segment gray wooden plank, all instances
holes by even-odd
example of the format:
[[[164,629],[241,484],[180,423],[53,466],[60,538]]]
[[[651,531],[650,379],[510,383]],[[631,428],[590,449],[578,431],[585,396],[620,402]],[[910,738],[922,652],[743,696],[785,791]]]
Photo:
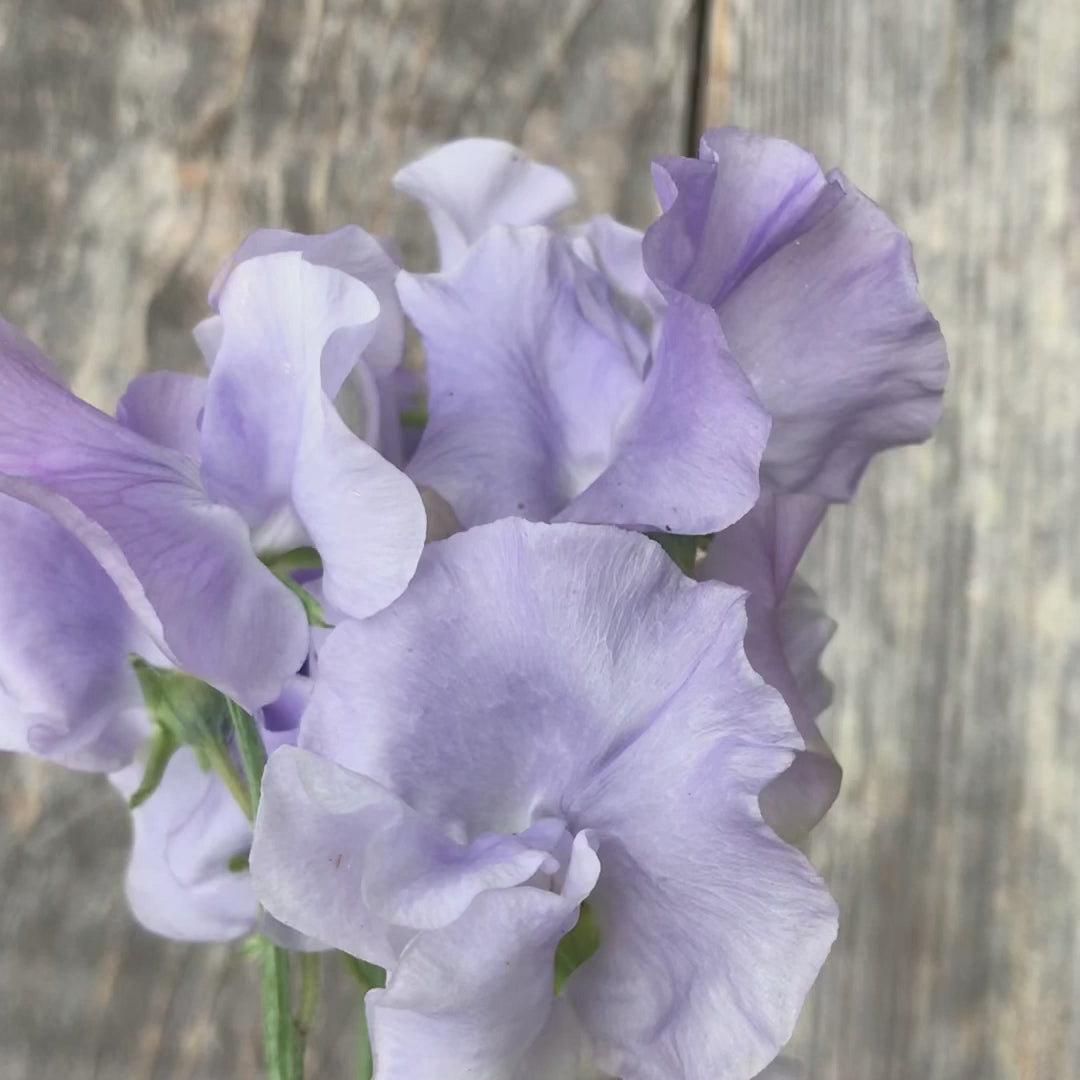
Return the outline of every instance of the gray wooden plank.
[[[190,366],[196,361],[187,330],[204,312],[204,296],[214,269],[249,229],[263,224],[319,231],[350,221],[397,234],[411,259],[430,258],[425,230],[387,186],[394,168],[441,139],[474,132],[507,137],[574,172],[586,211],[609,210],[644,225],[654,212],[648,159],[682,147],[687,124],[694,16],[692,0],[439,0],[0,0],[0,310],[48,349],[84,395],[108,408],[127,379],[145,366]],[[155,940],[132,925],[120,895],[128,832],[123,809],[102,781],[22,762],[0,762],[0,839],[0,1076],[7,1080],[203,1080],[255,1076],[258,1031],[253,980],[245,961],[220,948],[190,948]],[[350,991],[336,986],[308,1058],[312,1075],[346,1076],[353,1047]]]
[[[792,138],[837,165],[890,210],[913,237],[924,295],[942,322],[953,362],[945,416],[932,446],[895,453],[871,468],[851,509],[832,512],[807,568],[841,627],[825,658],[838,694],[824,725],[846,770],[844,791],[809,847],[842,905],[841,938],[805,1013],[794,1044],[817,1080],[1026,1080],[1080,1075],[1080,847],[1075,838],[1080,819],[1080,523],[1080,67],[1080,9],[1073,0],[817,0],[712,0],[701,112],[707,123],[734,122]]]

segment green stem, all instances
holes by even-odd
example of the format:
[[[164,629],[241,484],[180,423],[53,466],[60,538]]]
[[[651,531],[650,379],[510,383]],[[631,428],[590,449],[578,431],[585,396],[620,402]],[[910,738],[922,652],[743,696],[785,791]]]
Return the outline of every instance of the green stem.
[[[300,959],[300,1005],[296,1022],[292,1018],[290,1006],[290,953],[264,940],[261,947],[261,989],[263,1018],[265,1063],[269,1080],[303,1080],[303,1064],[306,1036],[314,1017],[318,994],[318,954],[303,955]],[[227,710],[246,780],[245,789],[229,762],[228,773],[236,785],[229,784],[230,790],[253,822],[260,801],[262,779],[266,761],[265,749],[253,717],[230,699],[226,699]],[[216,750],[217,756],[227,759],[225,752]]]
[[[356,1068],[356,1080],[372,1080],[373,1065],[364,999],[368,990],[385,985],[385,970],[343,952],[339,954],[346,969],[356,981],[360,990]]]
[[[302,1063],[303,1051],[302,1040],[298,1046],[289,1009],[289,957],[288,952],[263,940],[261,951],[261,988],[263,1019],[265,1064],[269,1080],[302,1080]]]
[[[373,1073],[373,1064],[369,1033],[366,1018],[365,999],[361,997],[359,1004],[357,1026],[358,1037],[356,1063],[356,1080],[371,1080]]]
[[[300,981],[299,1002],[296,1018],[296,1025],[301,1037],[306,1037],[312,1027],[317,1007],[320,988],[321,953],[303,953],[298,956]]]

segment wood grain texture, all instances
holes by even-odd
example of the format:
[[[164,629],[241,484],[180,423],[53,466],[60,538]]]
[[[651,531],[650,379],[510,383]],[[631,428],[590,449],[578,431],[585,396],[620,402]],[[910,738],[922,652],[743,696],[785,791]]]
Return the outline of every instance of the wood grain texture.
[[[604,209],[643,225],[654,213],[648,159],[685,144],[696,16],[693,0],[161,0],[0,0],[0,310],[47,349],[86,397],[109,408],[129,377],[146,366],[185,367],[197,361],[187,330],[202,314],[213,271],[250,228],[265,224],[316,232],[350,221],[395,234],[411,260],[430,258],[425,228],[387,184],[396,167],[444,138],[477,133],[506,137],[574,173],[586,212]],[[184,947],[153,939],[132,924],[121,895],[128,835],[123,807],[104,782],[22,762],[0,762],[0,1079],[5,1080],[244,1080],[257,1076],[257,997],[248,963],[224,948]],[[350,992],[339,983],[308,1055],[311,1076],[348,1077],[354,1040]]]
[[[712,0],[701,114],[706,123],[736,123],[793,138],[845,172],[886,207],[913,237],[924,296],[943,325],[953,364],[945,416],[933,444],[892,454],[871,468],[851,509],[832,512],[806,568],[841,627],[825,658],[838,692],[823,726],[846,770],[843,793],[809,849],[842,906],[841,937],[805,1012],[792,1049],[810,1065],[810,1080],[1031,1080],[1080,1076],[1080,783],[1080,65],[1080,6],[1070,0],[817,0]]]

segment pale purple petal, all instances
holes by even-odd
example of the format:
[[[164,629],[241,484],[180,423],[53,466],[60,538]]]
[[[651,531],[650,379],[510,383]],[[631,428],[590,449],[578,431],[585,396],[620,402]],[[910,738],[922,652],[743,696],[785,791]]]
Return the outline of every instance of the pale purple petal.
[[[519,149],[508,143],[488,138],[470,138],[447,143],[401,169],[393,178],[394,187],[420,201],[427,211],[437,238],[441,266],[445,269],[460,261],[474,242],[487,230],[496,225],[520,226],[545,223],[577,200],[573,183],[557,169],[531,161]]]
[[[223,323],[219,315],[213,315],[202,320],[196,324],[191,332],[208,370],[212,367],[223,337]]]
[[[630,738],[684,684],[732,603],[732,590],[687,580],[655,543],[633,532],[582,525],[543,526],[507,519],[427,545],[411,587],[391,608],[368,619],[339,624],[321,645],[315,691],[301,724],[300,745],[380,782],[420,812],[471,836],[492,831],[519,833],[531,824],[538,809],[555,810],[568,790],[579,788],[614,744]],[[780,751],[776,771],[791,757]]]
[[[209,294],[209,304],[215,311],[219,310],[222,292],[232,271],[245,260],[264,255],[290,251],[300,252],[305,262],[338,270],[361,282],[371,290],[379,304],[378,320],[372,338],[363,349],[364,361],[377,377],[387,376],[401,362],[404,342],[404,319],[394,284],[400,260],[388,241],[371,235],[354,225],[346,225],[330,233],[308,235],[277,229],[258,229],[249,234],[216,275]]]
[[[596,215],[582,225],[568,230],[576,252],[591,265],[602,273],[617,297],[630,306],[626,311],[649,339],[653,325],[663,313],[667,304],[660,290],[646,272],[643,255],[643,232],[618,222],[608,215]]]
[[[413,930],[444,926],[457,920],[480,892],[521,884],[549,865],[549,854],[508,837],[479,837],[466,846],[434,828],[397,797],[369,779],[312,754],[286,747],[272,754],[265,774],[251,861],[257,895],[273,916],[305,933],[383,966],[392,965]]]
[[[298,446],[310,399],[321,401],[323,351],[332,335],[339,333],[352,344],[354,364],[373,333],[379,306],[370,290],[343,274],[305,263],[297,251],[250,259],[235,267],[219,300],[224,334],[208,384],[202,431],[203,477],[212,496],[241,510],[252,524],[262,523],[290,500]]]
[[[700,578],[720,580],[748,589],[746,648],[747,657],[761,676],[783,694],[805,744],[790,768],[762,792],[761,803],[766,822],[788,841],[801,838],[822,818],[838,795],[842,772],[815,721],[830,699],[829,685],[818,669],[819,656],[831,636],[833,625],[805,584],[789,596],[789,584],[797,564],[825,510],[825,501],[814,495],[764,495],[756,507],[740,521],[714,537],[699,571]]]
[[[585,833],[576,838],[564,887],[557,893],[533,887],[488,890],[478,895],[459,919],[442,929],[420,935],[405,950],[385,989],[369,991],[366,1003],[378,1080],[412,1080],[426,1076],[466,1077],[477,1080],[575,1080],[578,1049],[546,1034],[547,1027],[566,1028],[562,1017],[556,1017],[552,985],[555,949],[560,939],[577,922],[578,906],[595,885],[601,867]]]
[[[790,1035],[801,1004],[836,934],[836,907],[803,857],[780,841],[762,821],[757,806],[758,793],[790,760],[798,739],[780,699],[757,679],[741,655],[745,623],[737,592],[722,587],[710,595],[717,605],[711,637],[700,647],[694,667],[638,736],[619,749],[568,807],[570,820],[586,821],[600,838],[599,852],[604,871],[590,900],[600,937],[600,950],[572,979],[568,992],[592,1039],[598,1066],[627,1080],[664,1080],[671,1076],[750,1075],[768,1062]]]
[[[186,941],[228,941],[253,931],[258,909],[248,874],[229,871],[229,858],[246,854],[250,841],[250,825],[218,777],[201,771],[190,748],[180,748],[170,760],[159,787],[133,814],[133,841],[126,882],[127,897],[133,914],[145,928],[163,936]],[[130,797],[141,780],[142,768],[136,764],[111,778],[124,797]]]
[[[719,129],[705,136],[701,161],[661,159],[656,176],[665,212],[645,236],[646,267],[661,286],[688,293],[716,308],[731,348],[774,422],[762,469],[763,482],[778,491],[815,493],[833,501],[848,499],[871,456],[881,448],[926,439],[939,418],[947,358],[940,330],[918,295],[909,243],[881,210],[836,172],[824,177],[809,155],[788,143],[732,129]]]
[[[813,717],[819,716],[832,703],[833,689],[831,683],[821,670],[820,661],[823,652],[835,633],[836,623],[824,610],[820,598],[811,586],[796,575],[790,583],[776,614],[778,632],[785,656],[806,710]]]
[[[323,590],[334,606],[360,617],[392,601],[407,584],[423,542],[424,515],[418,492],[405,476],[347,429],[324,391],[327,356],[338,369],[328,380],[340,384],[349,362],[355,364],[372,331],[379,307],[369,288],[340,272],[305,262],[296,251],[247,259],[233,270],[219,299],[225,334],[210,377],[202,430],[203,475],[211,494],[243,510],[252,526],[272,522],[284,512],[294,512],[324,560]],[[348,354],[352,360],[341,365],[340,356]]]
[[[753,509],[736,523],[715,536],[709,546],[706,577],[727,582],[744,588],[769,611],[778,607],[799,563],[827,508],[826,501],[815,495],[775,495],[764,493]]]
[[[402,592],[412,575],[425,540],[426,517],[420,495],[410,480],[368,445],[353,437],[324,396],[317,404],[321,424],[309,415],[301,440],[294,481],[293,504],[323,559],[322,589],[331,605],[355,617],[362,617],[384,607]]]
[[[578,288],[604,287],[601,279],[573,257],[566,242],[546,229],[491,229],[454,271],[441,275],[401,275],[398,283],[404,306],[424,340],[429,387],[428,424],[408,470],[418,484],[433,488],[449,502],[465,527],[511,515],[540,520],[552,517],[602,472],[614,454],[619,425],[641,395],[641,381],[621,342],[584,317]]]
[[[680,296],[668,310],[658,351],[644,380],[625,345],[625,333],[634,329],[613,305],[604,279],[575,257],[566,240],[540,228],[490,230],[453,273],[434,276],[401,275],[399,286],[407,312],[418,327],[426,347],[430,390],[428,425],[408,469],[416,481],[445,497],[465,527],[508,516],[610,523],[680,532],[708,532],[737,520],[756,500],[758,465],[769,421],[725,346],[715,314],[704,305]]]
[[[183,747],[171,757],[159,786],[132,812],[134,838],[127,879],[128,898],[136,918],[152,932],[181,940],[204,941],[229,940],[257,929],[289,949],[308,951],[322,946],[259,912],[247,869],[229,869],[229,859],[247,857],[252,841],[251,826],[221,781],[214,774],[201,771],[191,750]],[[310,679],[300,676],[290,679],[279,698],[254,715],[267,750],[295,742],[300,714],[310,694]],[[113,784],[129,799],[142,781],[144,767],[140,762],[111,776]]]
[[[753,506],[759,495],[758,469],[769,432],[769,420],[727,347],[714,311],[682,294],[672,295],[663,320],[660,339],[636,410],[624,425],[624,434],[607,469],[558,516],[557,520],[616,524],[682,534],[708,534],[729,526]]]
[[[233,510],[207,500],[199,482],[196,463],[184,455],[152,443],[89,406],[40,373],[39,366],[25,356],[25,346],[0,323],[0,390],[7,405],[0,419],[0,491],[45,510],[87,547],[111,578],[148,633],[172,660],[252,708],[271,700],[306,657],[309,633],[301,605],[253,555],[247,526]]]
[[[129,383],[117,406],[116,415],[121,424],[159,445],[171,448],[197,460],[200,456],[200,428],[202,411],[205,403],[207,381],[205,377],[174,372],[156,371],[138,376]]]
[[[70,767],[95,771],[112,771],[129,763],[149,730],[138,685],[127,655],[142,644],[142,634],[111,580],[82,545],[45,513],[6,495],[0,495],[0,563],[5,569],[0,584],[0,749],[33,753]]]
[[[660,157],[653,164],[653,178],[664,214],[645,234],[646,262],[655,279],[717,307],[747,274],[806,227],[802,221],[828,186],[815,157],[790,142],[731,127],[707,131],[701,139],[700,158]]]

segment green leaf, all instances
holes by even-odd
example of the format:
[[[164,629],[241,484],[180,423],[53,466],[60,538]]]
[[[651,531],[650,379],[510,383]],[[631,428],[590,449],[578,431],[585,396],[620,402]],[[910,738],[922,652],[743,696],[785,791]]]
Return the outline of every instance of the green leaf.
[[[134,809],[141,805],[157,788],[160,784],[169,761],[180,745],[172,729],[162,723],[154,720],[148,755],[143,776],[138,787],[129,799],[129,808]]]
[[[696,535],[686,535],[663,532],[650,532],[645,534],[660,545],[680,570],[689,576],[693,576],[696,563],[698,549],[703,539],[707,542],[708,538],[700,537]]]
[[[595,954],[599,946],[599,933],[588,902],[583,902],[580,907],[578,920],[573,929],[560,940],[556,948],[554,964],[554,989],[556,994],[560,992],[566,981],[573,972]]]

